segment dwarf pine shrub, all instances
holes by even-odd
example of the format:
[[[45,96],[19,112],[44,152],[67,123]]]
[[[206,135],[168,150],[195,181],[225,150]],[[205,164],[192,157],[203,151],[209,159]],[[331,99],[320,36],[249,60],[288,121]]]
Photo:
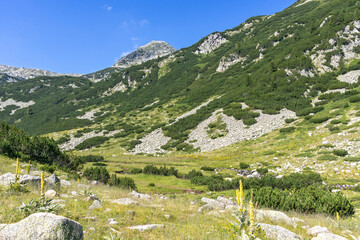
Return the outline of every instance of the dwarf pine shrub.
[[[272,208],[285,211],[295,211],[305,213],[323,213],[335,216],[337,212],[341,217],[350,216],[355,213],[354,207],[348,199],[340,193],[333,193],[322,186],[311,186],[295,190],[283,190],[269,187],[265,187],[254,190],[253,195],[254,202],[258,202],[259,206]]]

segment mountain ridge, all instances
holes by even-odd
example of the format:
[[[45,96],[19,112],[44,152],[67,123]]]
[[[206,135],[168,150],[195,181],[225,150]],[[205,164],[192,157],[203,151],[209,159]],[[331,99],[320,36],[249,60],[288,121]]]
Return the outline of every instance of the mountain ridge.
[[[39,134],[88,127],[93,133],[104,127],[122,132],[109,139],[122,139],[121,147],[131,151],[136,146],[141,149],[148,144],[146,136],[156,136],[163,145],[157,145],[150,151],[195,151],[199,145],[193,141],[212,143],[216,141],[209,138],[202,127],[201,134],[194,134],[199,126],[218,112],[224,118],[219,120],[219,126],[223,126],[222,121],[252,129],[248,136],[258,136],[257,132],[264,132],[256,127],[263,117],[270,119],[271,115],[278,115],[283,110],[288,110],[300,117],[311,114],[316,117],[324,113],[321,104],[328,104],[322,99],[329,91],[338,89],[339,99],[357,95],[359,83],[356,79],[360,56],[358,27],[359,5],[351,0],[344,2],[334,0],[330,1],[310,1],[300,5],[295,4],[283,11],[270,16],[258,16],[249,19],[235,28],[210,34],[191,46],[161,57],[123,69],[112,67],[99,72],[106,75],[106,81],[97,82],[87,78],[66,77],[46,78],[28,80],[27,84],[20,83],[6,84],[0,93],[3,102],[10,98],[26,103],[35,102],[31,105],[32,115],[26,115],[26,109],[18,109],[14,114],[9,116],[15,106],[7,106],[0,114],[5,119],[11,123],[17,122],[18,125],[35,134]],[[211,130],[216,138],[225,142],[224,131]],[[350,72],[352,81],[338,81],[349,76],[340,77]],[[282,118],[277,128],[284,126],[286,118]],[[47,96],[47,100],[39,99],[40,95]],[[14,93],[14,89],[22,89],[23,93],[19,92]],[[315,97],[319,97],[319,102],[313,102]],[[47,122],[40,117],[48,116]],[[187,114],[184,118],[177,120],[183,114]]]

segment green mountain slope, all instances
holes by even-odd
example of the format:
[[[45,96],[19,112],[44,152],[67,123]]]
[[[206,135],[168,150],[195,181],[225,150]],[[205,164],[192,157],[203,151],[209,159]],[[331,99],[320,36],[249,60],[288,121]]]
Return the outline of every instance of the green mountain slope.
[[[119,139],[119,144],[129,150],[138,145],[143,137],[161,127],[168,141],[164,141],[163,149],[172,149],[192,151],[193,147],[187,139],[192,130],[218,110],[222,109],[224,114],[243,121],[246,126],[251,126],[259,122],[259,114],[276,115],[283,109],[291,110],[299,115],[307,115],[322,111],[322,107],[313,108],[312,99],[329,90],[342,89],[342,93],[335,94],[338,99],[324,98],[322,104],[335,100],[350,97],[359,93],[355,70],[360,69],[360,16],[360,6],[356,0],[341,0],[317,1],[299,1],[283,11],[271,16],[260,16],[252,18],[237,27],[224,32],[211,34],[192,46],[180,50],[168,56],[153,60],[113,73],[108,80],[94,83],[85,77],[41,77],[17,83],[2,83],[0,91],[1,102],[11,99],[20,102],[36,102],[32,105],[17,110],[12,114],[15,105],[9,105],[0,112],[0,118],[9,123],[14,123],[34,135],[86,127],[79,135],[91,132],[101,132],[111,138]],[[178,117],[205,102],[212,99],[209,104],[205,105],[196,112],[181,119],[174,120]],[[350,72],[355,80],[351,81],[346,76],[342,82],[336,78]],[[241,107],[243,103],[250,107],[245,109]]]

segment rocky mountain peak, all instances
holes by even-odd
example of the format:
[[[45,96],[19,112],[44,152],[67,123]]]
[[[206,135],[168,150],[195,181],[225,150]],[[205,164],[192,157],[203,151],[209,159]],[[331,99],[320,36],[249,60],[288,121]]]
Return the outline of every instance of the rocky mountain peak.
[[[1,65],[0,63],[0,80],[3,78],[4,81],[10,82],[14,82],[31,78],[42,76],[62,76],[66,75],[69,76],[73,76],[77,77],[82,75],[80,74],[67,74],[57,73],[45,70],[39,69],[33,69],[21,67],[16,67],[5,65]]]
[[[119,60],[114,64],[114,67],[121,68],[127,68],[134,65],[138,65],[147,61],[168,55],[176,51],[177,50],[170,45],[170,44],[163,41],[151,41],[151,42],[145,45],[140,47],[133,52],[125,56]]]

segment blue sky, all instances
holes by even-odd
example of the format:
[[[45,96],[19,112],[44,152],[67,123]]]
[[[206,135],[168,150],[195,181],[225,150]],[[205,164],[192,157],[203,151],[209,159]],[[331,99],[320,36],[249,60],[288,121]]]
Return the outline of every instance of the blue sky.
[[[205,36],[215,31],[222,31],[235,27],[250,17],[260,15],[269,15],[282,10],[294,3],[296,0],[253,0],[249,1],[237,0],[115,0],[12,0],[0,0],[0,20],[1,24],[0,33],[0,64],[4,64],[18,67],[39,68],[62,73],[90,73],[113,65],[117,59],[152,40],[162,40],[167,42],[178,49],[192,45]]]

